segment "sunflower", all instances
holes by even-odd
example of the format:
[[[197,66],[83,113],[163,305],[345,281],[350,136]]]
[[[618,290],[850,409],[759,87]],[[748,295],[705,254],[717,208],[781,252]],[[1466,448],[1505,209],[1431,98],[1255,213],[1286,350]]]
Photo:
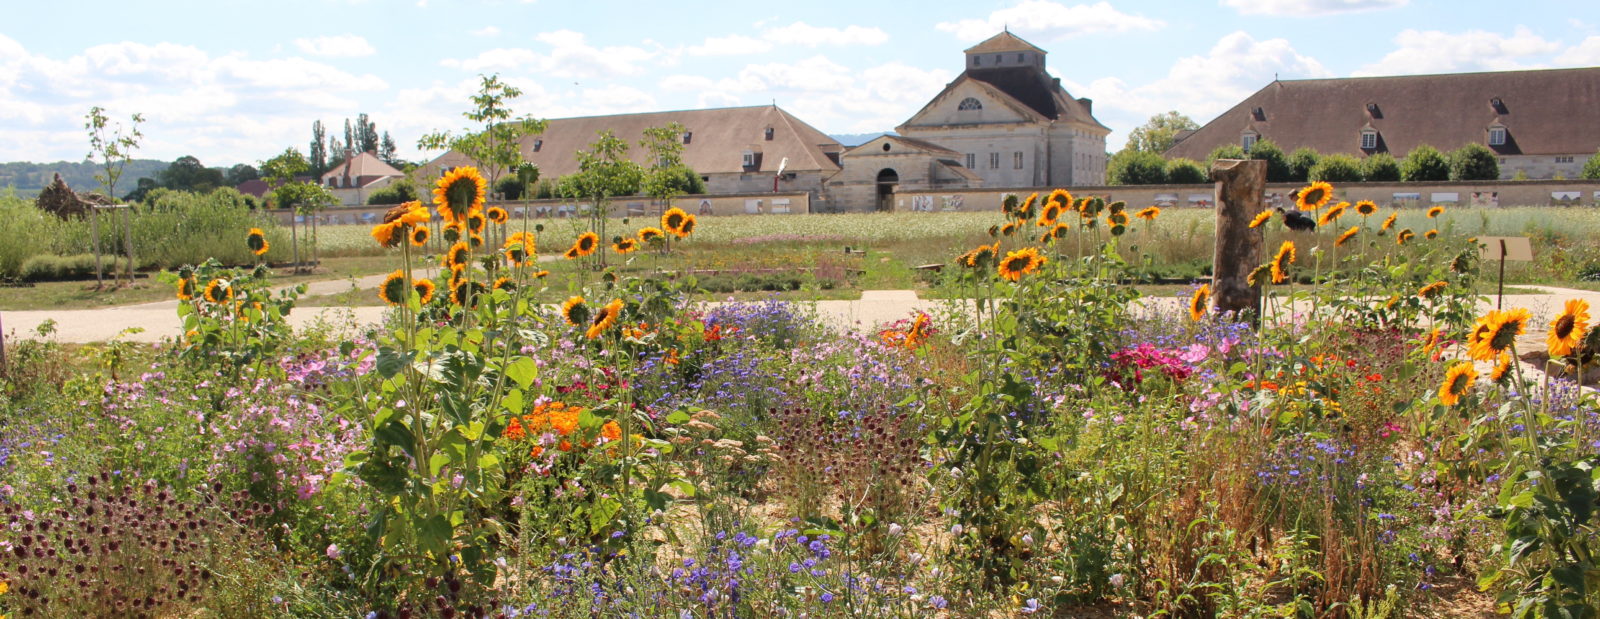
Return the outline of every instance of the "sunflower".
[[[509,218],[508,212],[504,208],[497,206],[492,206],[485,209],[485,214],[489,221],[498,224],[505,224]]]
[[[470,248],[467,242],[462,241],[456,243],[449,248],[443,256],[442,266],[448,270],[456,265],[464,265],[469,261],[470,255]]]
[[[1004,236],[1013,236],[1017,230],[1019,223],[1016,221],[1009,221],[1000,227],[1000,233]]]
[[[447,282],[447,287],[453,289],[460,283],[466,279],[466,264],[455,264],[450,267],[450,276]]]
[[[1257,214],[1250,222],[1248,227],[1253,229],[1258,228],[1270,220],[1274,211],[1270,210],[1264,210]]]
[[[1578,350],[1585,335],[1590,317],[1588,312],[1589,304],[1580,298],[1566,301],[1564,310],[1551,324],[1547,339],[1549,355],[1553,357],[1569,356]]]
[[[1041,210],[1041,214],[1037,222],[1037,226],[1042,227],[1052,227],[1056,225],[1061,214],[1064,208],[1062,204],[1054,201],[1046,202],[1045,207]]]
[[[467,215],[466,220],[466,224],[469,231],[475,234],[482,232],[486,224],[487,220],[483,214],[479,212],[472,212]]]
[[[413,282],[414,288],[420,300],[420,303],[426,305],[432,300],[436,290],[435,284],[429,279],[418,279]]]
[[[1349,205],[1349,202],[1339,202],[1327,210],[1319,217],[1318,224],[1324,226],[1334,223],[1338,218],[1344,214]]]
[[[1071,229],[1067,224],[1062,223],[1058,223],[1047,232],[1046,236],[1055,239],[1059,239],[1065,236]]]
[[[1377,206],[1372,200],[1362,200],[1355,203],[1354,207],[1357,213],[1364,217],[1365,217],[1375,214]]]
[[[464,224],[458,223],[447,223],[443,225],[441,236],[445,242],[452,244],[457,242],[463,239],[465,228]]]
[[[1110,213],[1107,217],[1108,224],[1114,226],[1127,226],[1130,220],[1127,212],[1118,210]]]
[[[1253,287],[1261,284],[1264,278],[1268,277],[1271,271],[1271,264],[1264,264],[1257,267],[1250,272],[1246,278],[1247,284]]]
[[[1445,212],[1445,207],[1436,205],[1432,207],[1428,210],[1426,214],[1428,218],[1435,218]]]
[[[567,249],[562,255],[565,259],[575,259],[581,257],[576,246]]]
[[[1386,231],[1390,230],[1394,226],[1399,212],[1395,212],[1388,216],[1381,224],[1381,230]]]
[[[661,228],[668,232],[677,233],[677,231],[688,217],[688,213],[677,207],[673,207],[663,213],[660,220]]]
[[[540,270],[531,274],[531,276],[535,278],[542,278],[546,277],[550,275],[550,271],[546,270]]]
[[[1423,340],[1422,352],[1426,355],[1432,353],[1435,347],[1441,343],[1443,336],[1443,332],[1436,328],[1431,330]],[[1391,302],[1398,299],[1396,296]]]
[[[193,300],[195,292],[194,288],[196,282],[191,278],[185,277],[178,281],[176,294],[178,299],[184,301]]]
[[[516,289],[516,284],[508,277],[499,277],[494,282],[492,286],[494,290],[501,290],[512,291]]]
[[[628,238],[622,238],[613,244],[613,249],[619,254],[628,254],[638,249],[638,243],[636,239],[630,237]]]
[[[686,216],[684,221],[675,233],[680,238],[686,238],[692,234],[697,224],[697,217],[692,214]]]
[[[1400,231],[1397,236],[1397,245],[1403,245],[1415,237],[1415,233],[1408,228]]]
[[[402,238],[395,233],[403,227],[395,222],[377,224],[371,229],[370,234],[375,241],[381,246],[387,248],[397,246]]]
[[[575,253],[577,257],[581,257],[591,255],[595,250],[599,243],[599,238],[597,234],[593,232],[585,232],[578,237],[573,244],[571,253]]]
[[[589,339],[596,339],[615,324],[623,306],[622,299],[615,299],[604,306],[591,317],[590,324],[585,333],[585,337]]]
[[[561,314],[567,324],[573,326],[578,326],[587,322],[589,315],[589,311],[584,299],[582,296],[572,296],[562,304]]]
[[[1287,269],[1289,265],[1294,263],[1296,259],[1296,249],[1293,241],[1284,241],[1275,255],[1271,264],[1272,283],[1277,284],[1284,283],[1288,278]]]
[[[1047,202],[1056,202],[1062,205],[1063,209],[1070,209],[1074,203],[1074,198],[1070,192],[1062,188],[1057,188],[1050,192]]]
[[[1014,282],[1019,280],[1021,276],[1032,272],[1048,260],[1039,254],[1035,248],[1030,247],[1010,252],[998,263],[998,272],[1004,278]]]
[[[1436,229],[1431,229],[1424,233],[1425,238],[1430,240],[1435,239],[1439,235],[1439,231]]]
[[[1513,367],[1513,356],[1508,352],[1503,352],[1500,355],[1495,367],[1490,376],[1490,380],[1496,383],[1502,383],[1511,376],[1511,371]]]
[[[410,243],[414,246],[421,246],[425,245],[429,237],[430,233],[429,229],[425,226],[418,226],[411,229],[409,236]]]
[[[1426,285],[1419,289],[1418,296],[1424,298],[1433,298],[1439,295],[1442,290],[1448,285],[1443,281],[1437,281]]]
[[[484,237],[482,235],[474,233],[469,236],[470,245],[472,249],[478,249],[484,246],[486,242]]]
[[[1161,209],[1157,206],[1152,206],[1139,210],[1134,215],[1135,217],[1149,221],[1152,221],[1161,214]]]
[[[1112,213],[1120,213],[1126,210],[1126,202],[1121,200],[1112,202],[1107,206],[1107,210]]]
[[[646,227],[640,229],[637,233],[637,237],[641,243],[652,244],[662,242],[665,238],[665,234],[661,229],[653,227]]]
[[[430,216],[426,209],[421,205],[420,201],[410,201],[402,204],[397,208],[401,211],[396,218],[402,225],[417,225],[426,223],[430,220]]]
[[[1471,359],[1479,361],[1491,361],[1500,353],[1509,349],[1514,345],[1516,338],[1524,333],[1530,314],[1528,310],[1519,308],[1511,310],[1491,310],[1477,321],[1468,339],[1468,355]]]
[[[232,299],[233,295],[233,290],[231,284],[225,280],[217,279],[213,279],[207,285],[204,290],[204,298],[211,303],[220,304],[224,303]]]
[[[1342,246],[1357,234],[1361,228],[1360,226],[1352,226],[1335,239],[1335,246],[1337,247]]]
[[[1312,211],[1319,209],[1327,203],[1332,197],[1333,189],[1332,185],[1324,181],[1315,181],[1300,190],[1296,198],[1297,205],[1301,210]]]
[[[987,265],[998,256],[999,248],[999,241],[991,245],[982,245],[963,255],[964,263],[967,267],[982,268],[986,268]]]
[[[485,291],[482,284],[474,281],[459,281],[452,287],[450,301],[457,305],[470,308],[475,307],[480,297]]]
[[[465,166],[455,168],[439,179],[433,190],[433,202],[441,217],[447,222],[463,221],[468,214],[481,210],[485,199],[487,184],[476,167]]]
[[[251,228],[248,233],[246,241],[247,245],[254,255],[259,256],[265,255],[269,249],[269,245],[263,231],[259,228]]]
[[[1447,406],[1454,406],[1471,387],[1478,375],[1472,363],[1463,361],[1454,365],[1448,370],[1438,391],[1438,395],[1441,403]]]
[[[508,237],[503,247],[508,262],[513,266],[528,266],[534,263],[536,258],[536,237],[532,233],[524,232],[517,232]]]
[[[400,270],[395,270],[387,276],[378,289],[378,295],[380,299],[390,306],[398,306],[406,301],[406,285],[404,273]]]
[[[1014,214],[1017,219],[1022,220],[1028,220],[1033,219],[1033,209],[1035,204],[1039,198],[1039,194],[1036,192],[1029,195],[1019,206]]]
[[[1191,319],[1196,322],[1201,321],[1205,316],[1208,308],[1211,295],[1211,290],[1209,284],[1204,284],[1194,292],[1189,304],[1189,311]]]

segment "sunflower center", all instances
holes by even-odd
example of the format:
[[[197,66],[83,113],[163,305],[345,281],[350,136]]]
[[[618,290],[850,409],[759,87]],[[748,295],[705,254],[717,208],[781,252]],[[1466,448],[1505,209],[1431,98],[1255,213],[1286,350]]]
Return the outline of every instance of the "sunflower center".
[[[1457,395],[1459,395],[1466,390],[1467,376],[1463,373],[1453,377],[1449,389],[1450,393]]]
[[[1314,189],[1307,192],[1305,197],[1308,203],[1315,203],[1322,200],[1324,193],[1322,189]]]
[[[1490,338],[1490,345],[1497,350],[1503,350],[1510,347],[1514,343],[1514,339],[1520,325],[1519,321],[1507,321],[1498,328],[1494,330]]]
[[[1570,315],[1563,315],[1558,318],[1554,330],[1556,337],[1560,339],[1566,339],[1573,333],[1575,326],[1575,318]]]

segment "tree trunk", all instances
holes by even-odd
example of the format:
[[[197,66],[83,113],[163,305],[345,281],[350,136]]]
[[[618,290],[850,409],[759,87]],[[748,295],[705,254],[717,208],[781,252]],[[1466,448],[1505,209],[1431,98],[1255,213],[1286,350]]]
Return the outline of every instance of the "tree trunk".
[[[1261,289],[1247,283],[1248,276],[1261,262],[1263,237],[1260,230],[1248,227],[1251,219],[1263,209],[1263,195],[1266,176],[1266,162],[1262,160],[1215,160],[1210,175],[1215,182],[1216,231],[1213,269],[1212,302],[1217,313],[1233,313],[1259,327]]]

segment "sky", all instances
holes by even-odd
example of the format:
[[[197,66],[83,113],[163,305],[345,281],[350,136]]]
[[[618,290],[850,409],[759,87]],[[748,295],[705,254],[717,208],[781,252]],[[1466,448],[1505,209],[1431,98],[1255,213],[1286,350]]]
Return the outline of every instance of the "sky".
[[[1075,97],[1093,98],[1095,117],[1112,129],[1107,150],[1121,149],[1129,131],[1154,115],[1173,109],[1204,123],[1276,78],[1289,79],[1600,66],[1600,7],[1591,0],[1375,0],[963,1],[876,2],[821,0],[799,3],[680,1],[652,2],[532,0],[151,0],[147,2],[59,0],[7,4],[0,28],[0,161],[82,160],[89,152],[83,117],[95,105],[124,123],[135,112],[145,117],[138,157],[169,160],[189,154],[212,166],[259,162],[292,146],[306,152],[315,119],[342,135],[343,120],[364,112],[399,144],[401,157],[419,161],[439,154],[416,149],[417,138],[430,131],[467,129],[466,111],[481,74],[497,74],[524,92],[511,106],[516,113],[546,118],[775,103],[826,133],[884,132],[905,121],[961,72],[964,49],[1006,28],[1049,52],[1048,68]]]

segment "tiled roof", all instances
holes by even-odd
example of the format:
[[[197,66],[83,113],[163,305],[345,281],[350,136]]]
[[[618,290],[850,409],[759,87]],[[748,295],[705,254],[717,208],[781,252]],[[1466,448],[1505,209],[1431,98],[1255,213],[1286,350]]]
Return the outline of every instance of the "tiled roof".
[[[645,129],[677,122],[684,126],[690,138],[682,153],[684,163],[700,174],[735,173],[775,173],[781,162],[787,157],[786,172],[819,171],[827,175],[840,168],[827,155],[845,150],[835,140],[775,105],[551,119],[542,133],[525,137],[521,142],[523,157],[529,162],[539,166],[541,178],[552,179],[578,171],[575,152],[588,149],[600,131],[608,130],[630,145],[629,157],[642,165],[649,165],[647,150],[638,145]],[[436,166],[451,166],[471,163],[463,156],[452,150],[429,164]],[[743,164],[743,154],[747,149],[758,153],[756,167],[747,169]],[[767,128],[772,128],[772,140],[765,139]]]
[[[1043,54],[1048,52],[1012,34],[1008,31],[1004,31],[966,50],[966,54],[983,53],[993,53],[1019,51],[1033,51]]]
[[[363,152],[350,158],[322,175],[324,181],[331,177],[349,176],[353,179],[363,177],[376,177],[403,176],[402,172],[384,162],[371,152]]]
[[[1499,123],[1507,129],[1506,144],[1488,146],[1502,155],[1590,154],[1600,147],[1600,68],[1564,69],[1361,78],[1274,81],[1171,147],[1165,156],[1202,159],[1221,144],[1239,144],[1241,133],[1250,128],[1287,151],[1306,146],[1323,153],[1367,154],[1387,151],[1400,158],[1422,143],[1447,151],[1469,143],[1487,144],[1489,126]],[[1378,132],[1378,149],[1361,150],[1361,130],[1369,127]]]

